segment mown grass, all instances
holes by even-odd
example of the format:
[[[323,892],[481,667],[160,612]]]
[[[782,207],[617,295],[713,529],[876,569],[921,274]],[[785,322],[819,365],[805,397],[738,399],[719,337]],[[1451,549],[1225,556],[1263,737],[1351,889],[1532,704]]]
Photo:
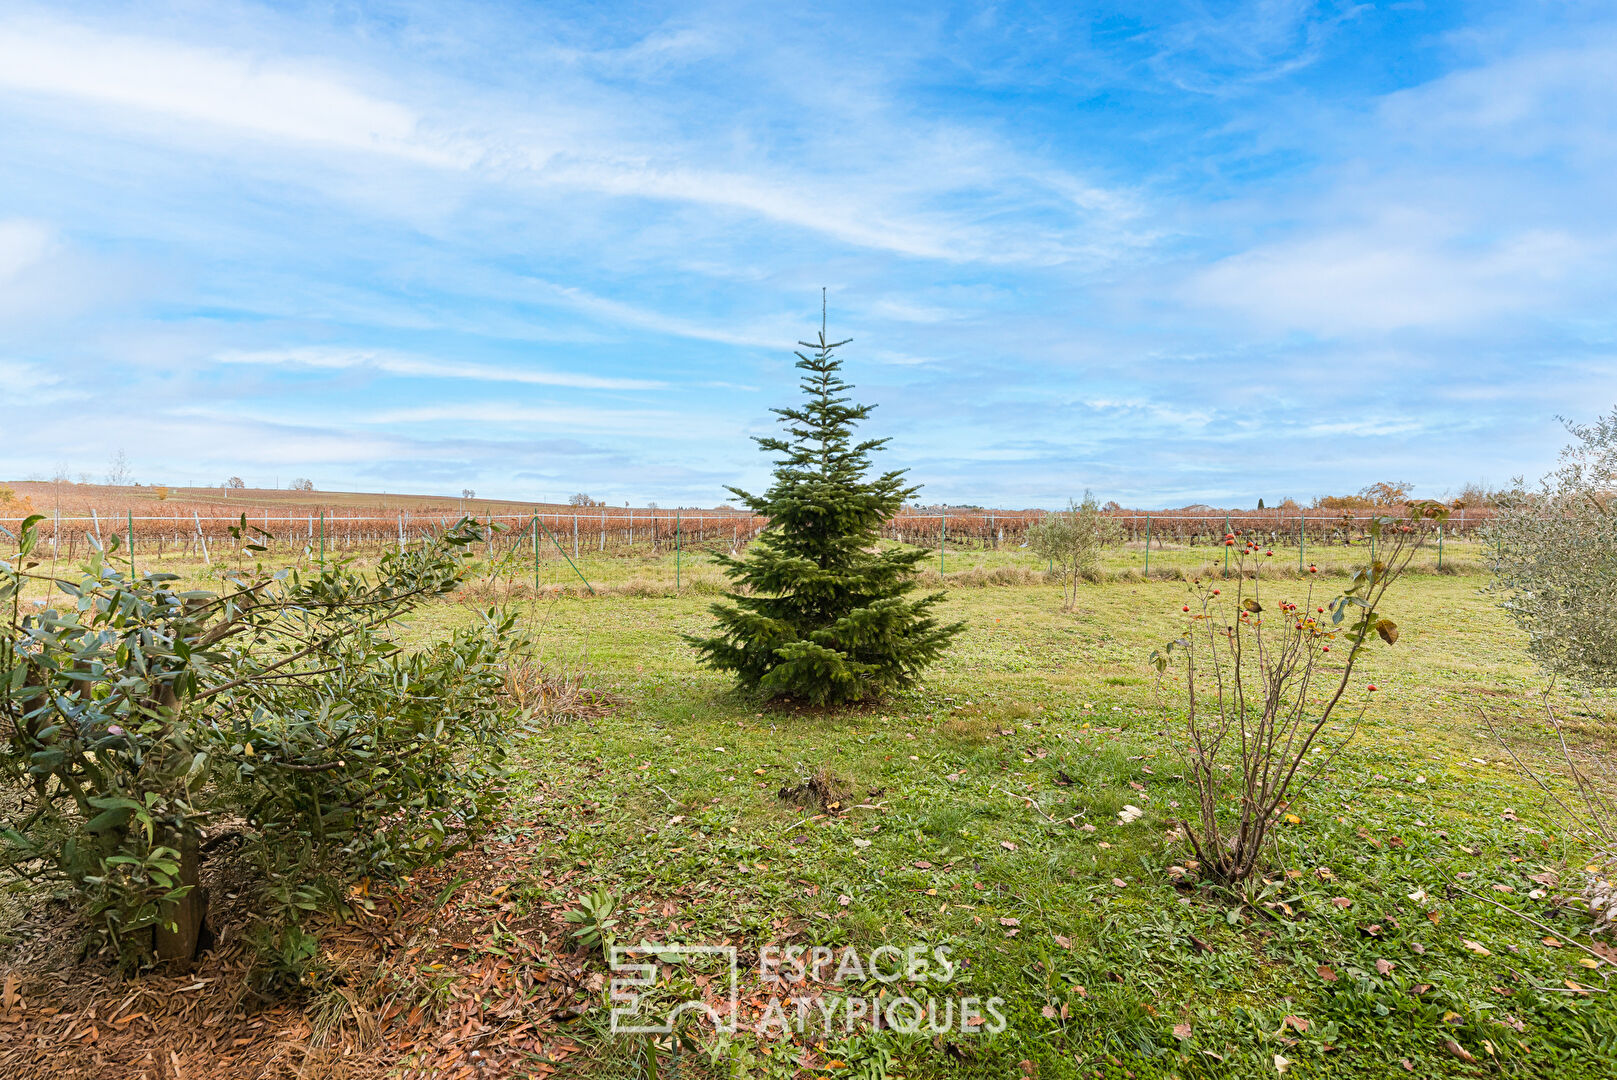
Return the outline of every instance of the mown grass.
[[[581,662],[623,703],[610,717],[543,732],[523,748],[519,766],[552,796],[530,813],[566,817],[550,866],[582,869],[569,889],[610,888],[658,941],[738,945],[747,957],[767,943],[873,946],[947,942],[964,965],[962,993],[1003,996],[1010,1026],[999,1036],[802,1038],[786,1046],[740,1034],[696,1075],[1089,1076],[1276,1076],[1280,1054],[1291,1076],[1481,1075],[1610,1076],[1617,1065],[1617,1018],[1608,993],[1570,993],[1565,981],[1604,991],[1610,966],[1586,970],[1576,949],[1545,947],[1541,930],[1449,888],[1452,880],[1576,935],[1577,914],[1528,896],[1531,874],[1580,867],[1587,855],[1568,841],[1477,718],[1477,705],[1530,740],[1542,679],[1475,578],[1415,574],[1392,599],[1400,642],[1373,650],[1363,674],[1381,686],[1351,747],[1293,808],[1301,820],[1282,829],[1268,876],[1289,912],[1174,884],[1166,869],[1189,855],[1167,832],[1184,790],[1170,732],[1175,699],[1154,686],[1144,654],[1177,631],[1182,582],[1114,582],[1085,588],[1069,614],[1052,586],[948,589],[945,615],[966,620],[968,631],[922,687],[873,708],[827,714],[756,700],[697,667],[679,635],[705,627],[707,596],[556,597],[536,607],[548,646]],[[825,766],[850,782],[864,808],[817,815],[777,798],[777,790]],[[603,1010],[582,1020],[592,1075],[639,1075],[628,1044],[605,1033]],[[1593,741],[1616,729],[1610,698],[1561,698]],[[461,615],[447,604],[416,624],[421,635]],[[1128,801],[1147,808],[1145,819],[1123,826],[1115,812]]]

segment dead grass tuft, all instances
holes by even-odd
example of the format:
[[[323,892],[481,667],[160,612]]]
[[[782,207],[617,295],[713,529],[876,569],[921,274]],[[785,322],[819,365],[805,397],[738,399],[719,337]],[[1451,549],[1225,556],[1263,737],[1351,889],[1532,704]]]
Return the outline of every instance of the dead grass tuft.
[[[823,810],[839,810],[851,798],[854,789],[851,782],[838,776],[822,765],[816,772],[796,785],[783,786],[777,794],[780,799],[802,807]]]
[[[505,673],[505,693],[520,708],[527,722],[541,726],[552,726],[573,720],[597,718],[607,713],[618,703],[613,696],[586,686],[582,668],[548,663],[539,658],[526,658],[508,663]]]

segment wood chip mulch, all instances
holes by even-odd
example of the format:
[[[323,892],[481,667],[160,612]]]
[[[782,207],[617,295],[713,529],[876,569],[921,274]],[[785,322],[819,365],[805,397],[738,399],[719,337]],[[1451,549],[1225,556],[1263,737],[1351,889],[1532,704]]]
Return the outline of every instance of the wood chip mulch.
[[[560,916],[570,904],[512,900],[513,882],[562,889],[577,870],[559,874],[544,865],[537,836],[480,844],[394,889],[371,896],[375,911],[344,923],[319,925],[322,966],[310,986],[294,998],[264,998],[250,987],[251,952],[238,924],[224,926],[215,947],[184,972],[160,971],[129,979],[85,963],[46,962],[23,946],[0,962],[0,1077],[22,1080],[38,1077],[132,1080],[277,1080],[284,1078],[428,1078],[548,1076],[581,1049],[566,1033],[568,1023],[599,1001],[602,975],[589,972],[583,954],[566,952],[570,941]]]

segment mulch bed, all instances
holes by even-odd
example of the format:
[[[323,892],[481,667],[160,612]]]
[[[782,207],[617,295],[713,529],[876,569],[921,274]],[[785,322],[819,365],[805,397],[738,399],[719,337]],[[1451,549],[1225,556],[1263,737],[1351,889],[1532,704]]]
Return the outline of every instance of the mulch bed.
[[[76,958],[64,941],[62,913],[36,912],[19,930],[22,940],[0,966],[0,1078],[104,1078],[122,1080],[274,1080],[278,1078],[461,1077],[547,1076],[579,1050],[565,1026],[598,999],[603,976],[587,971],[587,956],[569,952],[564,903],[515,903],[507,895],[513,881],[562,888],[577,870],[554,875],[543,865],[538,834],[517,841],[481,843],[445,863],[422,871],[399,888],[371,895],[375,910],[350,921],[320,925],[321,971],[296,999],[263,997],[251,988],[252,951],[242,938],[246,921],[224,912],[216,945],[185,971],[159,971],[132,978]]]

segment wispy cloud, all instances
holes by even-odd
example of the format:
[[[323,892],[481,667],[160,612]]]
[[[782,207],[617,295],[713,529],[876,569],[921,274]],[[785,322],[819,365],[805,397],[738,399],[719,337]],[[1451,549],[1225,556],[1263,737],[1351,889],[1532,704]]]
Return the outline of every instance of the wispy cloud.
[[[590,389],[635,391],[660,389],[668,384],[659,380],[602,376],[498,366],[409,355],[380,350],[309,346],[304,347],[249,351],[225,351],[214,357],[219,363],[328,370],[363,369],[402,377],[440,379],[471,382],[496,382]]]
[[[1054,261],[1094,246],[1065,244],[1037,231],[985,221],[929,204],[959,188],[989,182],[1050,191],[1070,202],[1077,191],[1092,219],[1127,202],[1046,165],[1018,173],[1013,149],[976,136],[974,147],[955,140],[951,155],[924,161],[895,159],[859,169],[856,183],[810,174],[764,158],[741,170],[717,164],[704,136],[649,139],[628,134],[633,124],[615,122],[613,133],[594,130],[588,120],[604,106],[546,104],[538,115],[519,119],[489,91],[462,87],[465,107],[486,118],[511,117],[509,129],[401,100],[400,95],[364,86],[391,81],[327,61],[256,53],[93,28],[38,16],[0,22],[0,85],[27,94],[90,101],[101,107],[166,120],[171,134],[195,144],[198,124],[246,137],[381,157],[430,168],[477,174],[487,181],[707,206],[799,227],[848,243],[918,257],[951,261]]]

